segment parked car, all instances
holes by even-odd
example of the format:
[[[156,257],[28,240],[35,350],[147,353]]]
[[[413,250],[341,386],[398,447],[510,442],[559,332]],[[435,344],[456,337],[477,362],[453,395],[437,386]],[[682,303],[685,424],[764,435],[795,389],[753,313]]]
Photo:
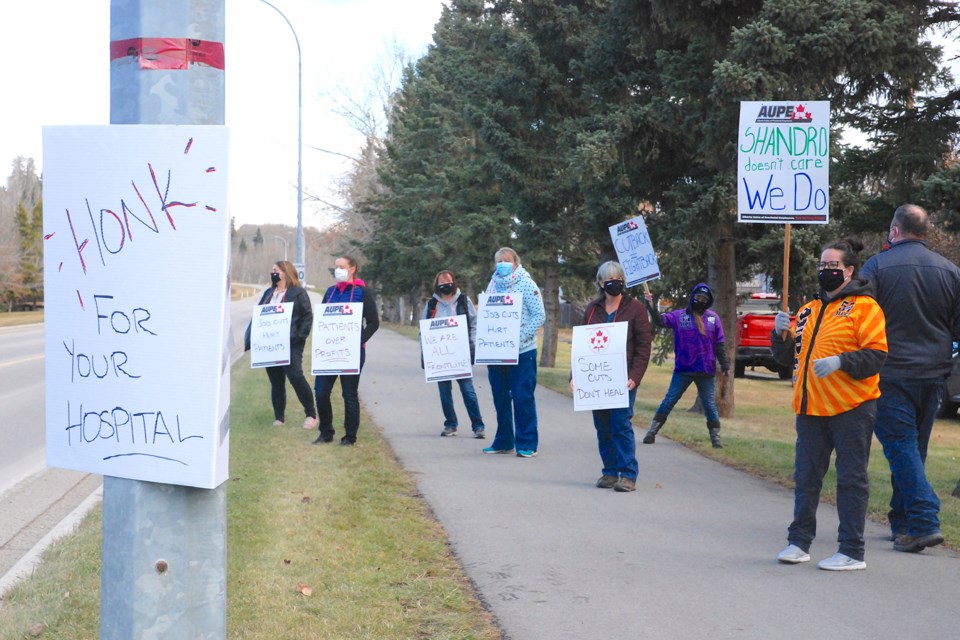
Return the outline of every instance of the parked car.
[[[770,337],[774,327],[776,313],[780,310],[781,300],[776,294],[766,293],[754,293],[737,306],[737,343],[734,372],[736,377],[744,377],[746,367],[762,366],[778,374],[779,378],[783,380],[792,378],[792,368],[780,366],[774,359]]]
[[[953,364],[951,372],[946,382],[944,393],[940,406],[936,415],[939,418],[952,418],[956,417],[960,406],[960,357],[958,357],[958,343],[954,341],[953,348]]]

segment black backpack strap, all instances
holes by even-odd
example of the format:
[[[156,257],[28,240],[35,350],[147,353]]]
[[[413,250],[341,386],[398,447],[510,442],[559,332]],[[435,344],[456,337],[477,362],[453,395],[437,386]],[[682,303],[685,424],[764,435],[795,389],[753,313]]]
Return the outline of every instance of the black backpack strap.
[[[427,319],[433,319],[435,316],[437,304],[437,298],[432,297],[428,300],[427,307]]]

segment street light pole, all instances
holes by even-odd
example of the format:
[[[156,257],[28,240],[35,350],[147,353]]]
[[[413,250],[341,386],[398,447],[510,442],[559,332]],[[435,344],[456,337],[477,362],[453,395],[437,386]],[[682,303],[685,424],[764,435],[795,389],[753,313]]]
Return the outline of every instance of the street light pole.
[[[296,43],[298,56],[298,159],[297,186],[298,191],[297,202],[297,222],[296,255],[298,266],[305,270],[304,242],[302,216],[303,190],[302,173],[302,54],[298,36],[291,22],[281,10],[266,0],[259,0],[273,9],[282,17],[289,27],[294,37]]]
[[[276,235],[275,234],[274,239],[278,240],[283,243],[284,249],[284,261],[287,261],[287,248],[288,244],[286,239],[280,236]]]

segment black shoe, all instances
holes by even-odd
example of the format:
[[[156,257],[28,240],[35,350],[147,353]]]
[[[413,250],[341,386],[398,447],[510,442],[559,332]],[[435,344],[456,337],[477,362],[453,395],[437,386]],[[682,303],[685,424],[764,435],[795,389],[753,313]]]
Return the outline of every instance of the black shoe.
[[[329,443],[333,441],[333,436],[321,433],[320,433],[316,439],[314,440],[312,444],[316,444]]]
[[[355,444],[355,440],[350,438],[346,436],[343,436],[340,441],[340,445],[345,446],[352,446]]]
[[[447,427],[439,434],[444,437],[455,436],[457,432],[455,428]]]
[[[485,437],[485,429],[482,427],[475,430],[474,431],[474,438],[477,439],[484,439]]]
[[[940,531],[936,531],[929,534],[918,536],[903,535],[897,538],[893,545],[894,550],[904,552],[914,553],[922,551],[924,548],[936,546],[943,542],[944,538]]]

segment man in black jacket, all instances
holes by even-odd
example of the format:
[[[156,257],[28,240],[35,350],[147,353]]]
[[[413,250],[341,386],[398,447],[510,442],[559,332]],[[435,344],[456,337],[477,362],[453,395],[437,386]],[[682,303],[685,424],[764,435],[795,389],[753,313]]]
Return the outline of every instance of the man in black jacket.
[[[896,209],[889,231],[890,248],[872,257],[863,267],[862,276],[874,282],[878,300],[885,314],[889,353],[880,375],[880,392],[874,429],[890,466],[893,491],[888,514],[895,551],[916,552],[943,542],[939,520],[940,500],[925,476],[925,461],[934,419],[952,364],[952,342],[960,333],[960,268],[942,256],[928,249],[923,240],[929,229],[928,215],[920,206],[905,204]]]

